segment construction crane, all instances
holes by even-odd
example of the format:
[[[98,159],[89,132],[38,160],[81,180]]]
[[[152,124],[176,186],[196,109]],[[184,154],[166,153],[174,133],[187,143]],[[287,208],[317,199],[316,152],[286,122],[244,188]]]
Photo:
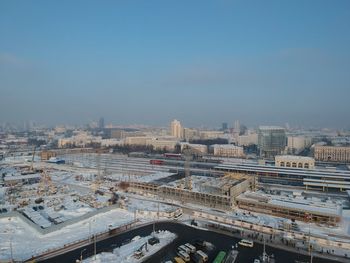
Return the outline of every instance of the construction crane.
[[[57,189],[52,182],[51,178],[44,169],[42,169],[40,182],[39,183],[38,191],[37,191],[40,196],[41,196],[44,194],[46,195],[51,194],[55,194],[57,191]]]
[[[194,158],[194,156],[202,155],[200,154],[202,153],[188,145],[185,145],[182,151],[183,155],[184,153],[185,160],[184,164],[185,178],[185,189],[190,190],[192,190],[192,182],[190,172],[190,163]]]
[[[95,194],[100,187],[101,183],[101,152],[99,151],[97,151],[96,162],[97,172],[97,176],[95,176],[95,179],[91,186],[91,188]]]
[[[32,156],[31,164],[30,171],[33,172],[34,170],[34,166],[33,168],[34,163],[34,159],[36,151],[36,148],[38,147],[34,146]]]

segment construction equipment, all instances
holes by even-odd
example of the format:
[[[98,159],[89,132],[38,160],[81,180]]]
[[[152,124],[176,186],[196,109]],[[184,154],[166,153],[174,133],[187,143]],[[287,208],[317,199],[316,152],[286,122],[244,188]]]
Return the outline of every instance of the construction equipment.
[[[57,193],[57,189],[52,182],[51,178],[46,172],[44,169],[42,169],[41,176],[37,192],[38,192],[39,196],[56,194]]]
[[[97,151],[96,159],[97,175],[97,177],[96,175],[94,181],[91,185],[91,188],[93,191],[94,194],[100,187],[101,183],[101,163],[100,165],[101,159],[101,151]]]
[[[198,157],[198,155],[201,155],[201,152],[193,148],[189,145],[185,145],[182,151],[183,155],[184,153],[185,160],[184,164],[185,178],[185,189],[190,190],[192,190],[192,182],[190,172],[190,162],[196,157]]]
[[[34,163],[34,159],[36,151],[36,147],[37,148],[35,145],[33,150],[31,164],[30,171],[33,172],[34,170],[34,166],[33,168]]]

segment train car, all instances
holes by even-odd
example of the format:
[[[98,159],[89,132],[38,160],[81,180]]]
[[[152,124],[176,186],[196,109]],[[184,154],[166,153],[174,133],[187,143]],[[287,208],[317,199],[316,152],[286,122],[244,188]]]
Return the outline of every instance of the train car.
[[[181,154],[171,153],[164,153],[163,156],[168,159],[182,159],[182,155]]]
[[[164,163],[164,161],[162,160],[150,160],[150,164],[155,165],[163,165]]]

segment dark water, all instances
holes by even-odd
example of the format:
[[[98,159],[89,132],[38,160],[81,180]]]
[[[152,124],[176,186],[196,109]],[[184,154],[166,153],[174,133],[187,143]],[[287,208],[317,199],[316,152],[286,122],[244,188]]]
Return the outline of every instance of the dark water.
[[[188,242],[193,244],[195,239],[201,239],[211,243],[215,246],[213,249],[206,251],[209,257],[208,263],[212,261],[220,250],[227,251],[231,250],[231,246],[238,242],[240,239],[214,232],[193,228],[189,226],[180,224],[173,222],[175,223],[157,223],[155,226],[156,230],[168,230],[177,234],[179,236],[172,243],[144,262],[149,263],[160,263],[168,260],[172,260],[175,255],[176,257],[176,250],[178,246]],[[110,251],[115,247],[122,245],[126,240],[131,240],[135,235],[145,236],[149,235],[153,229],[153,225],[145,226],[139,228],[108,239],[101,241],[97,243],[97,253],[104,251]],[[292,263],[296,260],[307,262],[311,260],[306,256],[266,246],[266,252],[269,254],[273,253],[277,263]],[[263,246],[255,242],[253,248],[238,247],[239,253],[236,263],[251,263],[262,254]],[[75,262],[75,260],[80,258],[80,252],[86,248],[87,250],[83,252],[83,258],[93,255],[94,250],[93,245],[89,245],[89,246],[64,254],[43,262],[57,263],[66,262]],[[314,258],[313,263],[331,263],[336,261],[332,261],[324,259]]]

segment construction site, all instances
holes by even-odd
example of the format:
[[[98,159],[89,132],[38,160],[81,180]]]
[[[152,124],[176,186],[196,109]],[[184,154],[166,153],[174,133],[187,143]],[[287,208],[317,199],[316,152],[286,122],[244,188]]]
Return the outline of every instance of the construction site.
[[[252,221],[263,217],[266,224],[274,223],[275,218],[323,225],[325,229],[336,228],[335,232],[348,231],[349,222],[345,221],[343,209],[350,206],[347,198],[325,198],[320,194],[315,195],[301,191],[279,190],[268,190],[260,185],[257,176],[236,172],[218,171],[211,168],[221,164],[213,163],[197,163],[190,150],[185,153],[181,162],[177,159],[173,162],[156,162],[152,159],[131,157],[124,155],[90,151],[35,153],[30,157],[8,157],[2,160],[0,184],[2,185],[0,193],[0,223],[4,225],[4,236],[13,235],[16,228],[25,229],[18,220],[25,222],[42,235],[50,234],[53,238],[64,234],[69,229],[76,228],[82,230],[69,232],[69,240],[73,242],[90,236],[95,231],[109,231],[110,226],[117,227],[124,224],[132,224],[139,221],[166,219],[180,219],[186,209],[187,216],[195,216],[197,210],[204,211],[218,211],[223,215],[234,217],[237,222],[244,217],[244,221]],[[38,253],[57,245],[48,236],[48,245],[40,249]],[[10,227],[7,221],[9,217],[14,225]],[[248,213],[256,214],[247,218],[243,216]],[[35,242],[28,247],[27,256],[30,248],[34,248]],[[216,220],[216,216],[209,216],[209,220]],[[64,239],[60,239],[60,245],[65,243]],[[170,158],[179,158],[177,154]],[[22,237],[18,236],[18,245]],[[174,163],[181,164],[174,168]]]

